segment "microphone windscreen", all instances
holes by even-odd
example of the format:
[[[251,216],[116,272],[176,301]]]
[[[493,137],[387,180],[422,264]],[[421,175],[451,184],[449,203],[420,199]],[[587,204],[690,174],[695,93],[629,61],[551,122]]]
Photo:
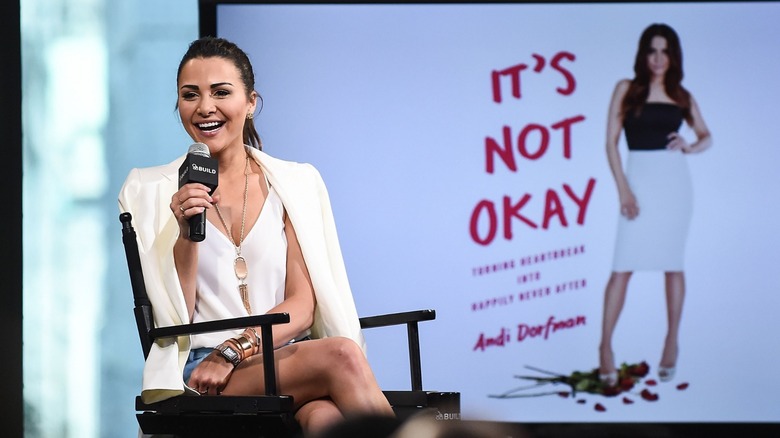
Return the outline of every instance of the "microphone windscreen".
[[[210,152],[207,145],[199,142],[191,145],[188,150],[188,154],[192,154],[206,158],[210,158]]]

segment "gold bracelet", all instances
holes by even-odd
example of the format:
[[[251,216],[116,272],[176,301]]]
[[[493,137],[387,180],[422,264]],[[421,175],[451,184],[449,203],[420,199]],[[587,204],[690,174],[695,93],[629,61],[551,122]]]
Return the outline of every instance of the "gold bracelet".
[[[242,336],[246,337],[250,342],[253,346],[257,345],[258,341],[257,337],[253,335],[251,330],[250,328],[246,328],[242,334]]]
[[[242,335],[233,339],[237,342],[239,346],[243,351],[245,357],[252,355],[254,351],[254,347],[249,339]]]
[[[261,349],[260,348],[261,339],[254,327],[248,327],[245,331],[245,333],[251,331],[254,337],[255,343],[254,341],[255,350],[254,354],[255,354],[259,353]]]

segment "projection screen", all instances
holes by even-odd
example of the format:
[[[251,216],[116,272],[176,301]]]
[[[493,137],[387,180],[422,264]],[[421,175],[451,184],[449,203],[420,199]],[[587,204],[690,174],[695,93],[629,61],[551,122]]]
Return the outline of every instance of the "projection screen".
[[[463,419],[507,421],[763,422],[780,420],[775,397],[780,390],[779,361],[776,333],[780,332],[780,271],[777,267],[779,197],[777,187],[780,151],[773,122],[779,100],[780,2],[337,4],[294,4],[207,2],[201,31],[233,40],[250,54],[264,107],[256,119],[266,152],[280,158],[311,163],[319,169],[328,187],[355,301],[361,316],[426,308],[436,309],[438,319],[421,325],[423,382],[426,389],[461,392]],[[621,204],[606,153],[607,110],[617,82],[632,78],[640,33],[652,23],[667,23],[680,35],[685,87],[691,93],[714,140],[708,151],[683,156],[693,188],[692,211],[684,251],[685,292],[676,373],[671,382],[660,382],[657,373],[668,326],[664,271],[635,271],[631,278],[612,342],[616,364],[649,364],[649,373],[615,397],[550,382],[536,387],[532,378],[587,373],[598,367],[605,287],[610,278]],[[403,328],[367,331],[368,355],[383,389],[409,388]],[[697,137],[685,123],[679,133],[691,144]],[[623,161],[629,155],[623,134],[618,144]]]

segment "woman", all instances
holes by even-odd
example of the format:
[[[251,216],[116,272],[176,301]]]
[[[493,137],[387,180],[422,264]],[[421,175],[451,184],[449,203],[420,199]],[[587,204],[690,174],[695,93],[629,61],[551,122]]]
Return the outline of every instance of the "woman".
[[[195,142],[204,143],[218,163],[219,187],[211,194],[206,186],[192,182],[178,188],[177,173],[184,156],[167,165],[131,171],[119,195],[120,209],[134,214],[142,263],[158,326],[236,317],[269,312],[288,312],[291,321],[274,329],[279,391],[294,396],[297,419],[306,433],[319,431],[349,414],[394,415],[376,381],[363,352],[364,343],[346,275],[327,194],[319,173],[310,165],[281,161],[264,154],[252,120],[260,97],[254,89],[254,74],[247,55],[232,42],[216,38],[203,38],[193,42],[179,64],[177,107],[184,129]],[[253,327],[233,332],[210,333],[155,343],[145,365],[142,396],[149,403],[193,390],[203,394],[251,395],[264,393],[260,342]],[[189,240],[189,218],[206,211],[208,238],[198,243]]]
[[[627,286],[633,272],[639,270],[659,270],[665,272],[665,282],[668,326],[658,371],[660,381],[669,381],[674,377],[679,350],[678,335],[685,291],[685,281],[683,269],[684,249],[691,213],[692,189],[685,154],[702,152],[711,146],[712,140],[695,99],[681,84],[683,77],[681,46],[676,31],[664,24],[651,24],[641,35],[634,65],[635,76],[633,80],[621,80],[615,88],[609,108],[606,145],[608,161],[617,186],[621,208],[612,273],[605,290],[599,370],[601,379],[612,386],[617,382],[617,374],[612,347],[612,336],[625,300]],[[625,131],[629,151],[624,172],[618,146],[621,129]],[[698,139],[690,145],[678,132],[683,120],[692,128]]]

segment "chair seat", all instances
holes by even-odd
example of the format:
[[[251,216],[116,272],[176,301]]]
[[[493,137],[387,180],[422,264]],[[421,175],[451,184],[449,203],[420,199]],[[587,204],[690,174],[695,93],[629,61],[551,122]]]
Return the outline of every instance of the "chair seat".
[[[229,412],[243,414],[251,414],[271,412],[279,412],[284,413],[293,411],[293,397],[284,395],[276,396],[227,396],[223,395],[215,396],[189,396],[183,395],[152,403],[144,403],[140,396],[136,396],[136,411],[145,411],[169,414],[182,414],[190,412],[206,411],[219,412]]]
[[[140,397],[136,397],[137,420],[145,434],[171,434],[182,437],[210,437],[221,436],[242,437],[280,437],[293,436],[299,428],[294,419],[293,410],[293,398],[289,396],[191,396],[184,395],[153,403],[144,403]]]
[[[218,413],[210,414],[206,412],[177,415],[172,415],[146,412],[137,414],[138,423],[144,434],[155,435],[173,436],[179,438],[210,438],[219,437],[242,438],[276,438],[295,437],[299,435],[300,427],[291,417],[283,414],[267,414],[261,415]]]
[[[404,420],[413,415],[424,415],[421,413],[426,412],[432,417],[437,420],[460,420],[460,392],[417,391],[405,391],[382,391],[399,419]]]

